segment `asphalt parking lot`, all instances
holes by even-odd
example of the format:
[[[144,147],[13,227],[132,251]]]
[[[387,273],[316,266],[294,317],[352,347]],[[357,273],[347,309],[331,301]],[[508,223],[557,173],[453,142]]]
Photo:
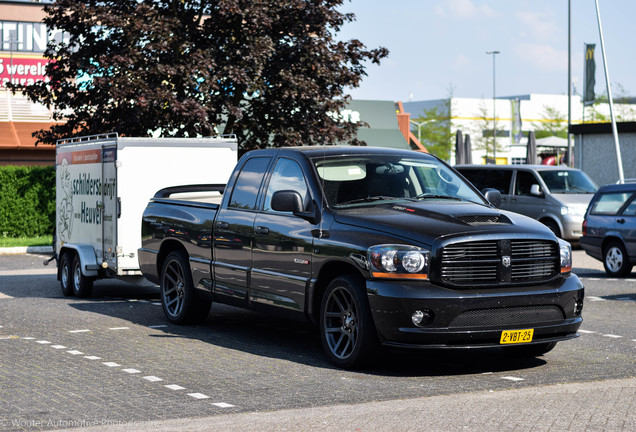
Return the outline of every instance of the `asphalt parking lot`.
[[[575,250],[574,267],[586,286],[585,321],[578,339],[560,344],[551,352],[537,359],[510,359],[496,350],[476,353],[456,352],[390,352],[380,356],[368,370],[346,371],[333,368],[324,358],[317,335],[310,327],[228,307],[214,306],[208,320],[200,326],[172,326],[165,321],[154,286],[133,286],[111,281],[98,282],[92,299],[63,298],[51,267],[43,267],[40,255],[0,255],[0,430],[45,430],[86,427],[90,430],[226,430],[248,429],[269,430],[573,430],[635,430],[636,378],[636,327],[633,321],[636,303],[636,278],[608,279],[600,263]]]

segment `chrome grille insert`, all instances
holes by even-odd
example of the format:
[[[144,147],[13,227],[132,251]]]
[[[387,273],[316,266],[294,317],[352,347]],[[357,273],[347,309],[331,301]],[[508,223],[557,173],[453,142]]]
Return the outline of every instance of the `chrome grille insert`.
[[[488,284],[501,285],[526,282],[530,283],[545,282],[556,276],[559,270],[559,251],[556,243],[544,240],[499,240],[466,242],[450,244],[442,248],[440,255],[439,274],[441,281],[446,284],[460,286],[483,285]]]

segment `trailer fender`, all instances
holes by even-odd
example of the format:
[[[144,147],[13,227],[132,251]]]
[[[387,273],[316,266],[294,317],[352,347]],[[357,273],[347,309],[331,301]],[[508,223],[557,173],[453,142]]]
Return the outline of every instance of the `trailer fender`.
[[[94,248],[88,245],[81,245],[66,243],[60,251],[60,255],[66,251],[71,250],[75,252],[79,257],[81,266],[82,275],[88,277],[96,277],[100,274],[98,272],[101,267],[100,263],[97,262],[96,254]]]

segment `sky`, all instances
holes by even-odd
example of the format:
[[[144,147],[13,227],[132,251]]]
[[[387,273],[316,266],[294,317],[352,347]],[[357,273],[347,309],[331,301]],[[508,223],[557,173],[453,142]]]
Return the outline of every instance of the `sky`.
[[[384,46],[391,52],[379,65],[368,64],[362,84],[349,92],[354,99],[403,101],[415,101],[445,98],[452,94],[456,97],[493,98],[493,55],[487,55],[487,51],[501,51],[495,58],[496,96],[510,96],[531,94],[567,94],[568,72],[568,0],[345,0],[341,11],[354,13],[357,21],[345,24],[338,35],[341,40],[359,39],[369,48]],[[613,96],[636,96],[636,34],[634,20],[636,16],[636,0],[598,0],[607,61]],[[577,92],[582,93],[584,76],[584,43],[596,43],[596,95],[606,91],[595,0],[571,0],[571,58],[572,80]]]

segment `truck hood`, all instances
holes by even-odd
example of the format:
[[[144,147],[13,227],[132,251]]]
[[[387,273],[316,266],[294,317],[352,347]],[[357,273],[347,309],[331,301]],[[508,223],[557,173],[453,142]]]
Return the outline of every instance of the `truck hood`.
[[[551,194],[555,199],[565,205],[570,206],[581,206],[586,207],[589,203],[594,195],[594,193],[587,193],[575,194],[569,193],[571,194]]]
[[[334,216],[336,221],[341,224],[380,231],[390,235],[427,245],[431,245],[435,239],[442,237],[491,234],[529,234],[547,238],[552,237],[552,233],[542,223],[522,215],[467,202],[428,200],[429,201],[389,203],[338,210]]]

